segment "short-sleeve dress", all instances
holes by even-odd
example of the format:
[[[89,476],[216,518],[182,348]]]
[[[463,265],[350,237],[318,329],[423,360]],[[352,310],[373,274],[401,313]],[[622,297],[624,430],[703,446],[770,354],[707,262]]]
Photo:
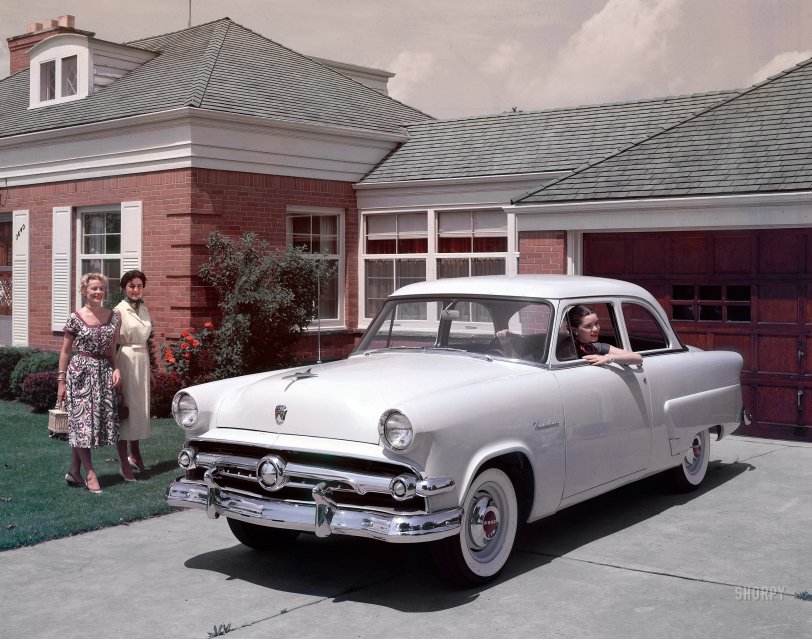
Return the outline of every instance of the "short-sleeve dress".
[[[116,307],[121,316],[121,325],[118,343],[121,347],[118,359],[121,375],[124,403],[129,409],[128,417],[120,419],[120,430],[121,440],[139,440],[148,438],[150,434],[150,364],[148,340],[152,330],[152,324],[146,306],[142,304],[135,311],[126,300],[122,300]]]
[[[107,323],[91,326],[84,322],[75,312],[69,316],[63,332],[73,335],[76,352],[69,364],[66,377],[66,409],[68,413],[68,442],[72,447],[95,448],[118,443],[119,435],[119,422],[115,391],[112,385],[113,366],[108,357],[111,343],[116,337],[116,331],[121,318],[113,312]]]

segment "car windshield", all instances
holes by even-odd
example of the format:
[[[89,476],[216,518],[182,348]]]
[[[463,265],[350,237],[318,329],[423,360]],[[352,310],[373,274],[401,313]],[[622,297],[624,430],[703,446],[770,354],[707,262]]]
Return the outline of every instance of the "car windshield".
[[[545,360],[549,339],[552,313],[552,307],[547,301],[489,298],[459,297],[445,298],[408,298],[389,300],[370,326],[354,353],[383,349],[449,349],[473,354],[514,359],[537,363]]]

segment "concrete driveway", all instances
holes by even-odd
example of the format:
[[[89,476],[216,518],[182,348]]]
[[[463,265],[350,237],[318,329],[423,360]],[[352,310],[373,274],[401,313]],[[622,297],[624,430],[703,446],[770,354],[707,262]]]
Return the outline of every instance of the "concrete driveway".
[[[179,513],[0,554],[0,637],[106,638],[110,637],[203,638],[230,624],[233,639],[277,637],[489,637],[502,636],[626,638],[675,637],[807,637],[812,636],[812,535],[812,444],[732,437],[713,444],[709,475],[701,490],[684,497],[664,493],[655,477],[571,508],[527,527],[502,578],[484,589],[451,591],[435,578],[428,548],[333,537],[325,540],[303,537],[285,554],[260,554],[234,541],[224,521],[210,521],[200,511]]]

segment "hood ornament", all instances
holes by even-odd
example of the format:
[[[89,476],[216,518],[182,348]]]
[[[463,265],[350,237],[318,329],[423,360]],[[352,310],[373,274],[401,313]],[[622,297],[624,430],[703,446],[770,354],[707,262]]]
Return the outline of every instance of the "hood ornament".
[[[285,390],[287,390],[291,385],[297,381],[304,379],[313,378],[318,376],[317,374],[312,372],[312,368],[308,368],[307,370],[303,371],[301,370],[289,375],[283,376],[282,379],[292,379],[292,381],[286,386]]]
[[[284,405],[276,405],[274,412],[275,420],[277,425],[281,425],[285,422],[288,408]]]

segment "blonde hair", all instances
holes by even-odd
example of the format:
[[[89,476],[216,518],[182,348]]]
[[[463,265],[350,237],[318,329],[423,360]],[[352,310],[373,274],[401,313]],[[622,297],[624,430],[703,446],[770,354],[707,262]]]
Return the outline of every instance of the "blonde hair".
[[[109,280],[104,274],[96,272],[91,272],[83,275],[80,280],[79,291],[81,295],[86,295],[86,290],[91,280],[97,280],[102,283],[106,292],[108,289]]]

